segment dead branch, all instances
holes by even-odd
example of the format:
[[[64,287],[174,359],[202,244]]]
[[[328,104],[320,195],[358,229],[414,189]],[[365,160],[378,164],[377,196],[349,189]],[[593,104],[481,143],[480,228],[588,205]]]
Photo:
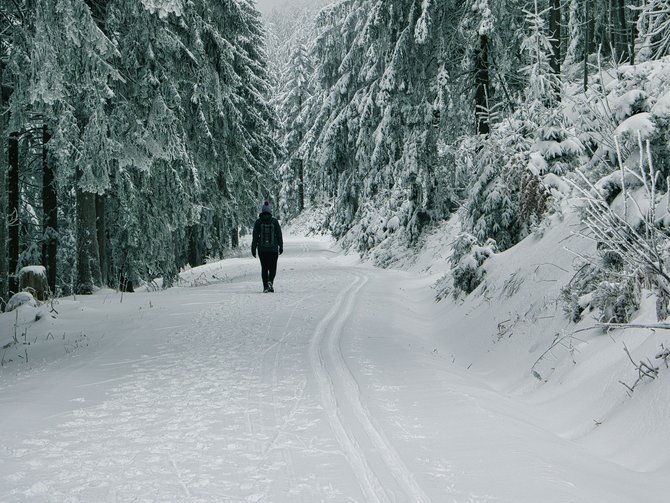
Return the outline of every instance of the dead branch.
[[[642,324],[637,324],[615,323],[597,323],[595,326],[590,328],[600,327],[609,329],[613,329],[622,328],[622,329],[635,328],[649,329],[670,330],[670,323]],[[588,330],[587,328],[582,330]]]

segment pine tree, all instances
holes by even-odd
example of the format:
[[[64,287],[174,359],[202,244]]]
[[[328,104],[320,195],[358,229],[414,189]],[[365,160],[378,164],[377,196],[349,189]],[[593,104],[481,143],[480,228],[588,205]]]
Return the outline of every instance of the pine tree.
[[[305,109],[314,91],[311,81],[313,70],[312,65],[304,43],[299,43],[293,51],[292,60],[288,72],[283,79],[283,91],[276,100],[280,117],[284,118],[280,135],[286,156],[280,166],[280,171],[282,182],[282,214],[292,217],[300,213],[305,207],[305,160],[298,151],[305,134]]]
[[[443,134],[456,135],[439,116],[450,107],[453,112],[458,108],[453,101],[460,93],[449,90],[447,66],[452,64],[452,50],[459,50],[457,41],[445,41],[443,35],[455,21],[447,15],[464,10],[454,2],[388,2],[371,0],[364,2],[341,2],[322,10],[317,25],[319,32],[312,54],[316,86],[299,115],[301,121],[309,126],[296,150],[304,162],[307,187],[315,199],[330,200],[333,208],[327,223],[336,236],[342,236],[359,223],[371,220],[378,222],[397,216],[401,223],[406,242],[414,242],[420,235],[424,226],[445,214],[452,206],[449,198],[454,194],[446,182],[448,176],[439,159],[438,145]],[[375,232],[369,229],[370,234],[357,242],[362,251],[375,245]],[[286,163],[283,168],[289,176],[292,171]]]
[[[97,192],[103,192],[108,188],[109,160],[114,147],[107,134],[107,120],[105,108],[112,96],[111,85],[119,76],[111,62],[116,53],[114,46],[96,24],[87,5],[78,0],[37,0],[26,24],[21,43],[17,44],[9,66],[15,81],[15,91],[12,96],[12,120],[18,128],[24,127],[38,114],[49,119],[48,127],[55,132],[52,140],[62,180],[70,180],[80,194],[78,209],[80,234],[78,281],[81,291],[90,291],[94,282],[99,281],[97,250],[95,239],[95,208],[88,203]]]
[[[670,2],[667,0],[645,0],[639,10],[638,25],[638,30],[642,43],[640,49],[646,57],[653,59],[657,59],[670,54]]]
[[[58,277],[59,286],[67,292],[71,287],[85,293],[108,282],[115,286],[163,276],[167,286],[185,262],[188,248],[195,244],[201,262],[207,254],[219,254],[229,243],[232,228],[251,223],[259,194],[275,182],[269,170],[278,149],[271,133],[276,118],[268,102],[269,91],[266,59],[263,51],[264,35],[258,14],[249,0],[180,2],[96,2],[80,0],[37,0],[14,42],[2,80],[12,82],[11,123],[2,130],[26,131],[24,146],[29,155],[44,154],[32,131],[50,130],[47,167],[55,166],[53,183],[46,178],[36,186],[55,187],[59,209],[58,270],[76,270],[78,278]],[[22,191],[27,204],[39,206],[40,190]],[[26,248],[35,237],[33,233],[20,243],[22,257],[35,255]]]

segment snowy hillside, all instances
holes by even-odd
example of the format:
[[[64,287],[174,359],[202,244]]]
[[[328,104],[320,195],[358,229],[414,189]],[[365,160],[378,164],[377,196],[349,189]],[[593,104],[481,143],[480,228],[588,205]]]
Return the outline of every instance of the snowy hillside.
[[[575,254],[594,255],[596,245],[574,233],[581,227],[578,215],[573,211],[568,211],[564,220],[555,220],[542,237],[530,236],[514,247],[487,260],[484,282],[469,296],[455,300],[450,294],[439,302],[444,336],[443,347],[458,365],[484,378],[496,391],[516,397],[541,417],[541,426],[586,448],[591,452],[636,471],[667,474],[670,467],[670,451],[660,446],[666,425],[670,419],[670,372],[664,359],[658,357],[670,344],[670,331],[651,328],[604,329],[599,322],[596,310],[586,312],[582,321],[576,324],[571,322],[561,299],[561,291],[575,276],[579,260]],[[640,309],[631,321],[631,325],[640,324],[656,325],[655,296],[649,291],[644,291]],[[637,365],[642,360],[657,370],[656,378],[644,377],[631,393],[630,389],[639,378],[639,372],[624,351],[626,347]],[[448,275],[437,282],[439,290],[452,279]]]

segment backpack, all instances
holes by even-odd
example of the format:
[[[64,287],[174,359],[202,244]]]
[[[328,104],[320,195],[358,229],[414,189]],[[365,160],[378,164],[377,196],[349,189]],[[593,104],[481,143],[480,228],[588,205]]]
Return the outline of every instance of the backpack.
[[[273,249],[277,247],[275,235],[275,228],[274,223],[272,220],[267,223],[261,222],[260,227],[260,237],[259,248],[268,249]]]

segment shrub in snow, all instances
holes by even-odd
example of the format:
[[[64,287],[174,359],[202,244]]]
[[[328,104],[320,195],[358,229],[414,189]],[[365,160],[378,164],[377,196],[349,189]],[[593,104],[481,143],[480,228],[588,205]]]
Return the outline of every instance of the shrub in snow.
[[[601,250],[597,259],[593,262],[585,263],[567,286],[562,289],[560,299],[563,304],[564,311],[571,321],[576,323],[582,320],[585,314],[595,309],[599,310],[597,320],[604,323],[627,323],[639,308],[640,302],[640,289],[637,278],[622,276],[623,269],[621,260],[612,252],[608,250]]]
[[[670,242],[667,231],[657,225],[659,201],[667,205],[667,195],[661,198],[658,190],[661,179],[653,164],[648,142],[646,163],[641,158],[636,172],[620,161],[620,193],[609,203],[606,194],[582,175],[584,186],[574,185],[582,204],[583,220],[588,230],[583,236],[596,241],[600,259],[596,264],[599,271],[586,270],[591,275],[597,276],[597,285],[593,291],[593,302],[601,311],[601,321],[622,323],[627,321],[638,308],[641,285],[653,287],[657,296],[657,316],[660,320],[665,318],[670,297],[670,275],[668,269]],[[627,177],[634,177],[641,188],[632,191],[626,184]],[[574,296],[585,292],[576,292],[569,300],[574,301]],[[615,177],[611,176],[609,180],[613,186]],[[638,151],[643,152],[641,140]],[[574,306],[569,309],[574,312]]]
[[[561,290],[560,299],[563,304],[564,311],[571,321],[578,323],[587,311],[593,308],[592,300],[594,291],[598,284],[602,273],[602,267],[596,263],[586,262],[580,267],[578,271],[568,284]]]
[[[529,169],[523,173],[521,181],[521,188],[519,196],[520,216],[521,221],[525,222],[528,228],[534,227],[539,223],[546,211],[548,199],[551,197],[551,193],[538,175]]]
[[[593,196],[600,197],[609,205],[621,194],[625,186],[629,189],[635,189],[643,185],[639,178],[628,170],[623,171],[619,170],[609,175],[603,177],[593,185],[593,190],[598,193]]]
[[[593,297],[593,305],[600,310],[600,321],[606,323],[626,323],[630,321],[634,313],[639,309],[640,291],[633,278],[626,277],[617,281],[601,281],[594,292]]]
[[[33,296],[28,292],[19,292],[13,295],[9,300],[5,308],[5,312],[10,312],[16,309],[21,306],[26,304],[32,307],[37,307],[37,302]]]
[[[452,272],[454,290],[455,296],[460,292],[467,294],[472,292],[481,282],[484,276],[485,272],[482,266],[486,259],[495,253],[496,249],[496,243],[491,239],[487,240],[483,246],[477,245],[477,239],[472,235],[465,232],[459,235],[453,247],[453,251],[450,260]]]

